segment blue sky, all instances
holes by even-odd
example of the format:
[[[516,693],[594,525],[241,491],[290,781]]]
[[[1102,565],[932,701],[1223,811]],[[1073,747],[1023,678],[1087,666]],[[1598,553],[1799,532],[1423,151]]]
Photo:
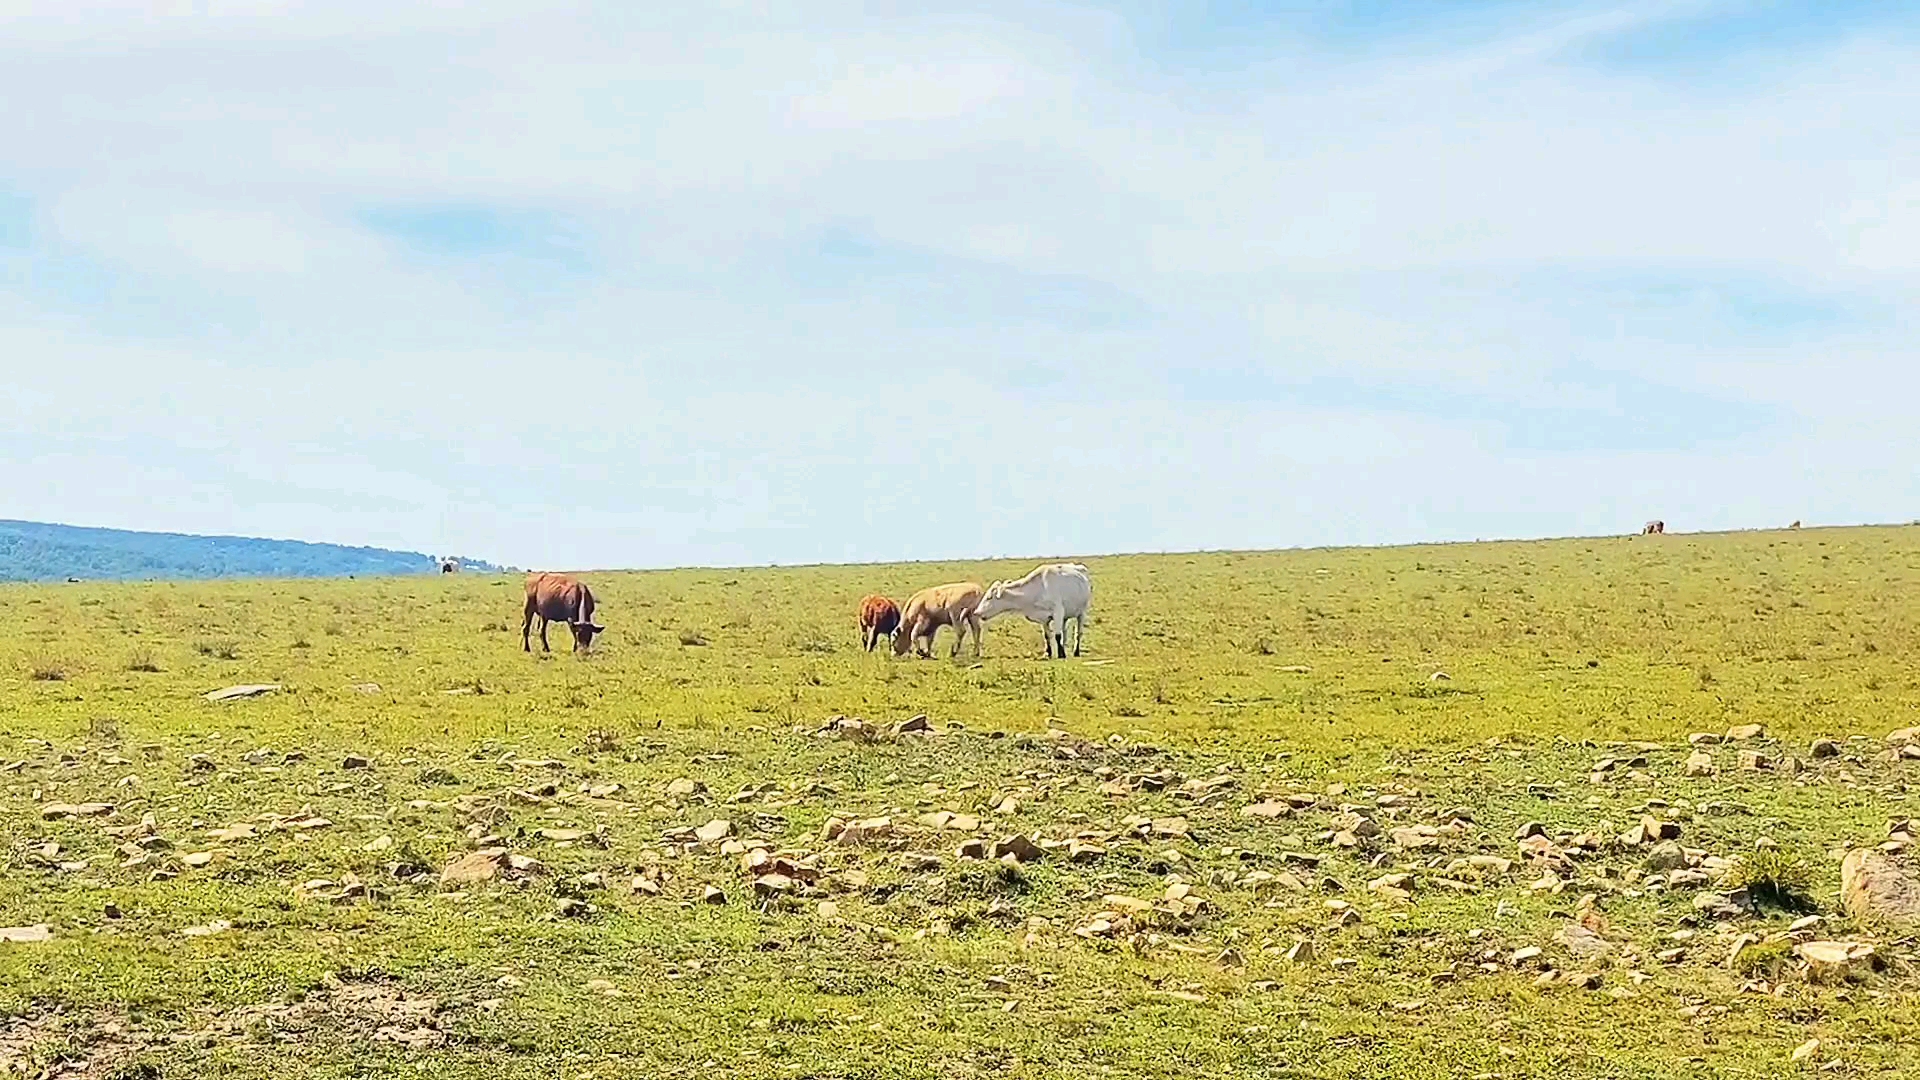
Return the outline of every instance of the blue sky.
[[[1415,541],[1620,532],[1658,515],[1677,530],[1920,518],[1920,435],[1909,414],[1920,379],[1920,17],[1902,5],[1711,0],[1642,3],[1206,2],[702,5],[206,0],[168,14],[144,0],[17,1],[0,52],[0,122],[0,459],[9,467],[0,517],[379,544],[547,567],[778,563]]]

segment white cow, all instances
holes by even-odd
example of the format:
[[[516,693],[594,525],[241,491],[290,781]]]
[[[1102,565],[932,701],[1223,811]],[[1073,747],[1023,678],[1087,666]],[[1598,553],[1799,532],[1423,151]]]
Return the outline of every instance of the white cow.
[[[1058,563],[1039,566],[1017,581],[995,581],[987,589],[975,613],[983,620],[990,620],[1000,615],[1014,613],[1043,626],[1048,659],[1065,657],[1065,627],[1068,620],[1075,621],[1074,656],[1080,655],[1086,614],[1091,600],[1090,572],[1085,565],[1077,563]]]

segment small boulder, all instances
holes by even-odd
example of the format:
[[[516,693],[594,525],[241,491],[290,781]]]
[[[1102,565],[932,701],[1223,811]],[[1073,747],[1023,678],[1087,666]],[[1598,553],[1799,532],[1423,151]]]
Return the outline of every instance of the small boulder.
[[[1684,767],[1685,776],[1696,778],[1712,776],[1718,771],[1712,754],[1702,751],[1696,751],[1687,758]]]
[[[1815,739],[1810,746],[1809,754],[1812,759],[1819,760],[1840,756],[1841,747],[1834,739]]]
[[[1755,723],[1734,726],[1728,730],[1725,737],[1727,741],[1748,741],[1765,738],[1765,725]]]
[[[1887,920],[1907,925],[1920,925],[1920,878],[1895,859],[1871,849],[1854,849],[1844,857],[1841,868],[1840,902],[1843,909],[1858,918]]]

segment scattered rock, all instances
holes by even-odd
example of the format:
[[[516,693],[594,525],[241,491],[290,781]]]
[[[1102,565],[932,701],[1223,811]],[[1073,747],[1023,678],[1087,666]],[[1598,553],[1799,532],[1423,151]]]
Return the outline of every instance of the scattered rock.
[[[280,690],[280,684],[251,684],[232,686],[208,692],[202,696],[209,702],[216,702],[257,697]]]
[[[1889,732],[1885,739],[1888,744],[1894,746],[1902,746],[1920,743],[1920,727],[1909,727]]]
[[[1689,777],[1706,777],[1714,775],[1718,770],[1712,755],[1704,751],[1696,751],[1688,757],[1684,765],[1684,774]]]
[[[998,841],[993,848],[993,857],[997,859],[1011,858],[1015,861],[1023,863],[1035,861],[1044,857],[1044,850],[1029,837],[1023,834],[1015,834]]]
[[[43,943],[51,940],[53,936],[50,925],[44,924],[0,928],[0,943]]]
[[[695,837],[701,844],[714,844],[733,835],[734,828],[731,822],[723,819],[713,819],[695,830]]]
[[[909,719],[895,724],[892,729],[895,735],[900,735],[920,733],[931,733],[933,729],[927,714],[919,714]]]
[[[1302,939],[1285,952],[1285,959],[1291,963],[1304,965],[1312,963],[1316,956],[1315,947],[1310,939]]]
[[[1714,746],[1720,744],[1723,740],[1721,735],[1709,733],[1695,733],[1689,736],[1689,743],[1696,747]]]
[[[713,905],[723,905],[727,903],[727,897],[723,890],[713,885],[706,885],[703,891],[702,902]]]
[[[189,867],[200,868],[208,865],[214,860],[214,853],[209,851],[190,853],[182,856],[181,862]]]
[[[820,918],[831,920],[837,918],[839,911],[837,903],[831,900],[821,900],[817,906],[816,912]]]
[[[1556,935],[1556,940],[1578,959],[1591,960],[1610,952],[1611,946],[1602,936],[1586,926],[1578,923],[1574,923],[1562,928]]]
[[[1755,750],[1742,750],[1739,754],[1739,765],[1741,769],[1748,771],[1770,771],[1774,766],[1772,759],[1762,752]]]
[[[186,927],[179,932],[184,936],[193,937],[204,937],[216,935],[232,929],[232,924],[225,920],[215,920],[207,924]]]
[[[1529,821],[1521,826],[1517,831],[1514,837],[1516,841],[1525,841],[1535,837],[1548,838],[1548,833],[1546,827],[1543,823],[1536,821]]]
[[[1763,724],[1750,724],[1738,725],[1729,729],[1725,736],[1726,740],[1734,742],[1754,740],[1764,738],[1766,730]]]
[[[372,762],[365,756],[349,754],[345,757],[342,763],[342,768],[348,770],[362,770],[371,768]]]
[[[1688,868],[1689,861],[1684,848],[1676,841],[1668,840],[1656,845],[1645,860],[1644,867],[1649,873],[1662,873]]]
[[[1841,752],[1841,747],[1835,740],[1822,738],[1814,740],[1811,744],[1809,754],[1812,759],[1818,760],[1838,757]]]
[[[1854,849],[1844,857],[1841,867],[1840,903],[1843,909],[1856,917],[1888,920],[1904,924],[1920,924],[1920,879],[1895,859],[1871,849]]]
[[[686,778],[679,778],[669,783],[665,793],[669,798],[678,799],[690,798],[707,790],[703,782]]]
[[[1811,1039],[1795,1048],[1790,1055],[1790,1061],[1795,1064],[1804,1064],[1816,1058],[1822,1047],[1822,1041],[1817,1039]]]

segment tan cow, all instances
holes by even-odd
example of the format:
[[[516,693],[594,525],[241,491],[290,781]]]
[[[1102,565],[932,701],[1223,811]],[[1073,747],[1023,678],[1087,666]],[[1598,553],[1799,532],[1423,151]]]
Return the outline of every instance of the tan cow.
[[[547,636],[548,623],[555,620],[566,621],[574,637],[574,651],[578,653],[590,647],[594,635],[605,630],[593,622],[595,599],[587,586],[563,574],[549,573],[535,573],[527,579],[525,590],[526,596],[523,617],[523,650],[530,652],[530,629],[536,616],[540,619],[540,635],[544,651],[551,652]]]
[[[916,645],[921,657],[930,657],[937,630],[944,625],[953,627],[956,634],[951,656],[959,657],[969,628],[973,634],[976,658],[981,655],[982,623],[977,611],[985,590],[979,583],[965,582],[937,586],[914,593],[904,607],[900,623],[892,636],[895,655],[904,655]]]

